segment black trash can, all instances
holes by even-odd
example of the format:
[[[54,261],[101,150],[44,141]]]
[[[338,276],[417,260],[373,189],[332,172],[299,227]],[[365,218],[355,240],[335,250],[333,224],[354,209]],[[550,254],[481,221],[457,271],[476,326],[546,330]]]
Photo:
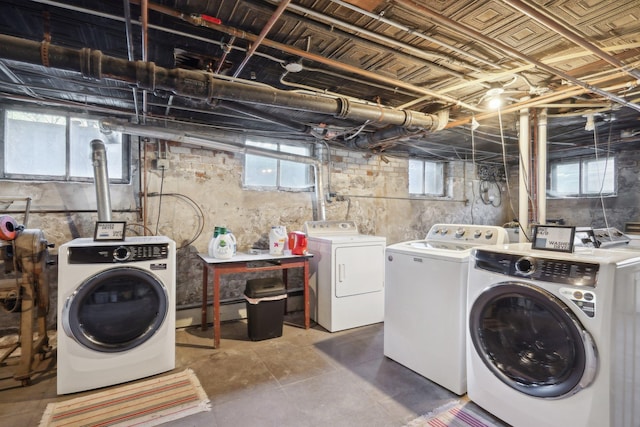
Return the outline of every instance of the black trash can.
[[[247,280],[244,294],[246,301],[249,338],[254,341],[263,340],[282,336],[286,295],[286,288],[282,280],[275,278],[262,278]]]

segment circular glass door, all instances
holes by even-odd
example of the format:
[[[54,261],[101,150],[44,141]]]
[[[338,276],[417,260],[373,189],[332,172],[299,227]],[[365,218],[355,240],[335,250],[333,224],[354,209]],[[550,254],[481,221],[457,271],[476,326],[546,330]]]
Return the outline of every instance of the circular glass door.
[[[495,285],[483,292],[474,302],[469,313],[469,326],[472,345],[489,370],[507,385],[523,393],[536,397],[555,398],[574,393],[591,382],[596,370],[595,346],[591,337],[568,307],[555,296],[543,289],[523,283],[507,282]]]
[[[120,352],[139,346],[153,335],[160,327],[167,315],[168,303],[168,296],[165,286],[151,274],[136,268],[125,267],[106,270],[91,277],[81,284],[72,296],[67,300],[63,317],[63,325],[67,333],[87,348],[103,352]]]

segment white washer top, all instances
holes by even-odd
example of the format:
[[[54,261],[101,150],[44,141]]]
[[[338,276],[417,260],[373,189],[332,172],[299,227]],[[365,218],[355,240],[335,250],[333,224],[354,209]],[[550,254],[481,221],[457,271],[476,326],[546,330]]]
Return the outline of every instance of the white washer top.
[[[346,221],[335,220],[333,221],[307,221],[304,225],[304,230],[310,240],[324,240],[336,244],[363,243],[379,243],[386,244],[386,237],[360,234],[354,221],[344,220]]]
[[[437,255],[458,259],[468,257],[471,251],[474,247],[491,245],[503,245],[509,243],[509,237],[507,231],[503,227],[482,225],[456,224],[435,224],[431,228],[424,240],[417,240],[398,243],[388,246],[387,250],[412,254],[426,254]]]
[[[330,221],[307,221],[304,225],[304,230],[308,237],[341,236],[350,236],[359,235],[358,229],[354,221],[328,220]]]

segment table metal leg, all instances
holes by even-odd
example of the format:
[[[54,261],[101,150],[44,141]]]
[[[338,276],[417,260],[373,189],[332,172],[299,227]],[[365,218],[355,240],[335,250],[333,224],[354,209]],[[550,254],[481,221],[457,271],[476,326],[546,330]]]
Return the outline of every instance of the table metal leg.
[[[206,263],[203,267],[202,293],[201,318],[201,330],[206,332],[207,328],[207,310],[208,288],[208,273],[209,267]]]

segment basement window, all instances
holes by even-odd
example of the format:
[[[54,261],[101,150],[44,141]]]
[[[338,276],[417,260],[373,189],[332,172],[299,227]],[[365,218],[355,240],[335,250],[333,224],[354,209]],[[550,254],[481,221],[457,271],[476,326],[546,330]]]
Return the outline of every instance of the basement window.
[[[444,163],[440,162],[418,160],[414,159],[409,159],[409,193],[413,195],[432,196],[441,197],[445,195],[444,182]]]
[[[311,191],[313,187],[311,179],[311,168],[309,164],[254,154],[245,154],[244,185],[248,188],[283,191]],[[246,146],[282,153],[292,154],[297,156],[310,157],[311,153],[311,147],[304,145],[294,145],[281,143],[261,142],[246,140]]]
[[[563,161],[549,161],[549,182],[548,195],[557,198],[590,197],[609,196],[616,196],[616,166],[614,157],[602,158],[589,157]]]
[[[129,179],[128,166],[129,160],[127,146],[121,133],[116,132],[106,135],[100,132],[98,119],[63,114],[53,114],[27,110],[8,109],[2,111],[2,134],[4,138],[0,141],[2,157],[0,164],[0,178],[20,180],[63,181],[71,181],[90,182],[94,180],[91,147],[91,140],[99,139],[105,143],[109,180],[113,183],[127,183]]]

